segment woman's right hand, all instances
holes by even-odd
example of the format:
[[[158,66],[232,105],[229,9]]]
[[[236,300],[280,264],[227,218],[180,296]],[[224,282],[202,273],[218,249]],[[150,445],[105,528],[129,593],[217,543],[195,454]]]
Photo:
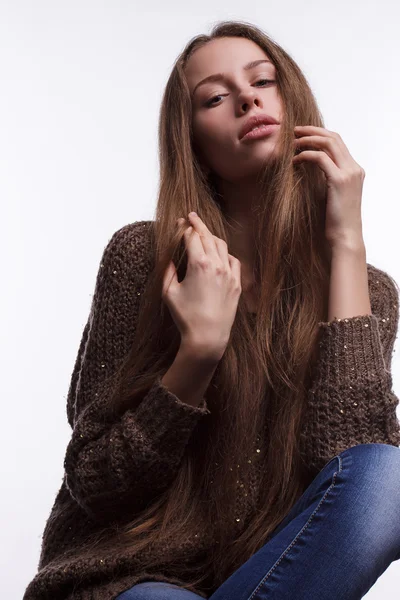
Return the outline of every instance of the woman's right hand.
[[[220,360],[227,346],[237,310],[238,302],[242,291],[241,282],[241,264],[238,259],[229,254],[226,242],[213,235],[198,216],[189,215],[189,219],[192,224],[184,233],[184,237],[188,259],[185,278],[179,283],[175,266],[172,260],[164,273],[162,298],[169,308],[171,315],[181,334],[181,343],[188,344],[205,355]],[[178,224],[185,220],[179,219]]]

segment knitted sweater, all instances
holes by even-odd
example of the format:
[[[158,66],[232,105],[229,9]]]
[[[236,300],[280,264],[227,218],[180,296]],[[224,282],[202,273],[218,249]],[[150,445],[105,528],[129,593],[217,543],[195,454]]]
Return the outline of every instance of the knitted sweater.
[[[142,294],[153,263],[152,221],[138,221],[123,227],[114,233],[104,250],[97,277],[90,313],[83,331],[69,387],[66,412],[72,431],[65,455],[63,480],[44,529],[37,573],[26,589],[23,600],[110,600],[140,581],[149,580],[167,581],[185,587],[185,582],[164,571],[146,573],[141,570],[136,556],[114,554],[81,558],[79,541],[96,529],[106,513],[138,510],[167,488],[176,475],[190,437],[198,422],[209,414],[206,396],[197,408],[184,403],[157,380],[135,409],[128,409],[112,423],[101,418],[101,406],[106,403],[113,386],[112,376],[130,348]],[[368,280],[372,314],[319,323],[319,351],[315,373],[307,395],[307,416],[301,436],[304,458],[316,475],[330,459],[348,447],[371,442],[400,446],[400,429],[396,411],[399,400],[392,390],[391,362],[399,315],[397,286],[388,274],[368,264]],[[212,524],[201,527],[193,540],[172,540],[168,550],[185,557],[189,570],[199,553],[212,544]],[[251,487],[244,495],[243,486],[237,488],[237,514],[232,517],[244,521],[254,505],[260,465],[255,459]],[[61,567],[52,562],[72,548],[72,557],[63,559]],[[206,598],[205,590],[193,590]]]

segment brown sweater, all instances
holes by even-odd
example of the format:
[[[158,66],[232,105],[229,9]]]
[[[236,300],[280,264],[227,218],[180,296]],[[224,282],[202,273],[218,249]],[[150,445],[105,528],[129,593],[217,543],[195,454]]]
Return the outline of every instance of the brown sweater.
[[[183,403],[157,380],[135,410],[127,410],[116,422],[110,423],[101,418],[101,409],[112,390],[112,375],[130,348],[141,298],[152,264],[151,221],[140,221],[125,226],[114,233],[104,250],[98,274],[90,313],[83,332],[71,379],[67,402],[67,416],[72,432],[66,451],[64,477],[44,529],[38,571],[26,589],[23,600],[110,600],[139,581],[150,580],[168,581],[185,587],[185,582],[166,572],[142,573],[135,556],[114,554],[105,556],[95,554],[89,559],[80,557],[80,540],[97,529],[112,512],[139,510],[158,494],[166,489],[176,474],[189,439],[199,420],[210,414],[205,399],[198,408]],[[348,447],[371,442],[400,445],[400,430],[396,412],[398,399],[392,390],[391,361],[399,317],[397,285],[386,273],[368,264],[368,276],[372,314],[320,323],[320,347],[314,379],[308,391],[308,416],[302,436],[304,457],[315,474],[334,456]],[[168,552],[183,552],[189,570],[198,552],[212,545],[212,527],[199,527],[198,535],[184,546],[180,540],[172,541]],[[256,496],[259,464],[255,459],[250,494],[238,486],[236,519],[245,520]],[[74,548],[73,558],[63,559],[61,567],[55,567],[53,561],[70,548]],[[193,590],[205,598],[204,590]]]

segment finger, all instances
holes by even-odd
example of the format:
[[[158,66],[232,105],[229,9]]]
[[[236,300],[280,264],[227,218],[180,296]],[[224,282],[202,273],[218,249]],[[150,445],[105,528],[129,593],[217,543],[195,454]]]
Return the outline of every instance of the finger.
[[[184,233],[184,237],[188,259],[188,263],[194,262],[206,254],[203,245],[202,241],[197,233],[191,225]]]
[[[216,246],[219,257],[222,263],[227,270],[230,270],[230,265],[228,251],[228,247],[226,242],[216,236],[213,236]]]
[[[303,151],[302,153],[294,157],[293,158],[293,162],[296,163],[302,162],[303,160],[317,163],[320,167],[325,173],[328,178],[333,178],[339,174],[340,170],[336,165],[326,153],[322,151]]]
[[[193,226],[190,226],[185,229],[183,236],[188,259],[188,263],[193,261],[199,258],[199,256],[204,255],[205,251],[201,240],[199,236],[195,231]],[[179,218],[177,221],[177,225],[180,226],[185,222],[185,218]]]
[[[209,256],[214,259],[219,258],[219,256],[215,242],[214,237],[209,230],[205,224],[198,215],[189,214],[188,216],[191,224],[200,237],[204,248],[204,252]]]
[[[242,289],[241,284],[241,264],[239,260],[232,256],[232,255],[228,254],[228,258],[231,270],[232,273],[235,278],[240,289],[241,290]]]
[[[170,286],[175,284],[178,281],[177,276],[176,268],[173,262],[174,261],[170,261],[166,269],[163,277],[162,286],[162,296],[163,298],[166,294]]]
[[[338,145],[344,149],[348,151],[347,147],[342,138],[338,133],[327,129],[322,127],[312,126],[295,126],[294,131],[295,135],[300,136],[308,136],[315,135],[326,138],[335,140]]]
[[[294,130],[295,134],[306,135],[310,135],[314,134],[321,135],[331,135],[335,132],[333,132],[325,128],[316,126],[308,125],[298,125],[294,127]]]
[[[300,149],[306,147],[319,148],[325,151],[336,164],[339,168],[344,168],[351,157],[345,145],[339,144],[336,138],[332,137],[317,136],[306,136],[295,139],[294,144],[295,148]]]

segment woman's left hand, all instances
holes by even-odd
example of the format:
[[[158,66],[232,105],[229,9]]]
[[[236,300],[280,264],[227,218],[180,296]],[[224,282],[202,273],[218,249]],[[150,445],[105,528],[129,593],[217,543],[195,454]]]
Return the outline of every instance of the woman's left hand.
[[[303,150],[293,158],[293,162],[297,163],[304,160],[314,162],[324,171],[327,181],[327,198],[325,230],[326,239],[332,248],[343,244],[348,245],[363,243],[362,230],[361,204],[363,183],[365,176],[365,171],[352,157],[340,135],[321,127],[313,126],[298,126],[294,128],[295,135],[302,136],[294,139],[294,147],[300,150],[304,147],[312,147],[316,150]]]

